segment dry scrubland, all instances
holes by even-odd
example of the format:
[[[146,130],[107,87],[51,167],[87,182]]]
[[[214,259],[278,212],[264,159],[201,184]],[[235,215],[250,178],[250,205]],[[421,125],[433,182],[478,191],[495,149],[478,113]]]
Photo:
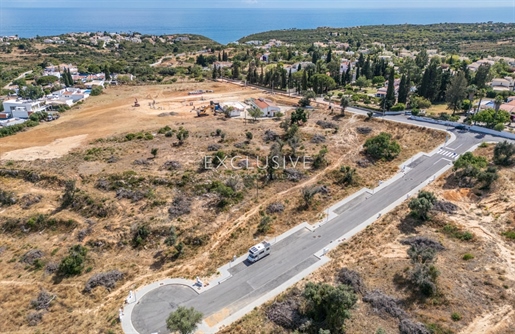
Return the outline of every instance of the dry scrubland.
[[[339,119],[323,108],[312,111],[308,122],[300,127],[301,142],[296,154],[314,156],[327,145],[327,164],[316,170],[289,171],[297,180],[285,179],[282,171],[277,172],[278,179],[270,182],[254,170],[226,171],[199,171],[199,165],[204,155],[217,153],[208,151],[208,146],[228,154],[255,157],[268,155],[273,141],[265,139],[267,129],[282,137],[285,133],[276,119],[245,123],[243,119],[226,119],[221,116],[194,117],[189,104],[204,105],[210,100],[231,101],[261,96],[259,91],[218,83],[180,83],[169,86],[117,87],[107,89],[102,96],[91,98],[81,106],[66,113],[58,120],[0,140],[1,167],[0,188],[4,203],[0,208],[0,327],[5,332],[81,332],[96,333],[121,332],[117,319],[118,310],[129,290],[166,277],[205,277],[216,274],[216,268],[236,255],[244,254],[255,241],[281,233],[303,221],[314,222],[321,218],[320,210],[364,186],[372,187],[397,172],[400,163],[419,151],[430,151],[445,139],[444,133],[374,120],[370,121],[349,114]],[[337,260],[315,276],[330,278],[334,269],[344,265],[359,268],[369,285],[382,284],[388,293],[403,294],[387,281],[380,283],[385,268],[391,273],[402,271],[405,256],[396,241],[400,234],[393,217],[378,224],[333,254]],[[361,152],[364,140],[383,131],[390,133],[403,147],[400,156],[391,162],[370,163]],[[73,245],[82,245],[88,250],[81,274],[67,278],[54,271]],[[86,282],[94,275],[113,270],[123,272],[123,278],[107,288],[101,286],[85,292]],[[317,195],[311,206],[305,208],[300,190],[307,185],[325,185],[327,191]],[[346,187],[337,183],[340,167],[346,165],[357,169],[357,183]],[[484,254],[476,250],[483,240],[478,231],[475,243],[465,244],[453,241],[445,241],[447,247],[472,247],[481,261]],[[199,101],[200,96],[188,97],[186,90],[213,89],[215,93],[206,95],[206,101]],[[495,291],[501,264],[494,264],[488,272],[492,281],[491,290]],[[319,119],[337,124],[338,130],[325,130],[315,124]],[[180,127],[189,131],[189,136],[181,146],[176,137]],[[270,95],[282,106],[292,106],[297,101]],[[360,318],[361,306],[350,328],[360,328],[366,324]],[[31,303],[44,289],[50,296],[41,295],[40,311]],[[467,320],[482,309],[478,307],[469,312],[461,311]],[[325,143],[312,143],[315,134],[325,136]],[[270,325],[261,319],[259,326],[267,332]],[[142,107],[132,108],[133,98],[138,98]],[[374,267],[365,266],[365,259],[373,258]],[[147,104],[155,98],[157,109],[151,109]],[[275,213],[267,209],[271,203],[277,203]],[[255,319],[263,311],[257,311],[246,319]],[[291,149],[285,144],[281,151],[287,155]],[[469,223],[458,214],[451,218]],[[157,156],[152,159],[151,149],[157,149]],[[477,276],[486,275],[484,269],[480,268]],[[463,265],[460,259],[454,257],[453,262]],[[247,139],[246,132],[252,132],[252,140]],[[136,137],[127,141],[130,132]],[[57,151],[63,156],[48,155]],[[491,251],[483,246],[485,254]]]
[[[297,284],[295,288],[301,288],[309,281],[337,284],[341,269],[347,268],[358,273],[362,280],[365,292],[358,295],[358,300],[346,325],[347,333],[375,333],[380,327],[387,333],[399,333],[399,319],[383,311],[393,309],[391,305],[372,307],[370,302],[362,301],[365,294],[376,289],[398,301],[397,307],[406,312],[411,320],[423,323],[437,334],[459,333],[464,334],[512,334],[515,327],[515,243],[502,234],[515,229],[515,171],[511,168],[500,169],[500,176],[491,191],[481,191],[476,189],[458,188],[450,171],[425,189],[435,193],[440,201],[454,204],[456,210],[452,214],[434,210],[432,220],[421,225],[411,217],[406,203],[396,209],[346,243],[337,248],[329,254],[333,261]],[[445,249],[438,252],[435,263],[440,275],[437,279],[438,293],[433,297],[422,297],[405,279],[412,264],[407,254],[409,247],[400,242],[414,236],[426,237],[441,243]],[[285,329],[275,324],[266,317],[271,304],[284,302],[290,298],[291,290],[221,332],[226,333],[289,333]],[[494,146],[478,148],[475,154],[491,158]]]

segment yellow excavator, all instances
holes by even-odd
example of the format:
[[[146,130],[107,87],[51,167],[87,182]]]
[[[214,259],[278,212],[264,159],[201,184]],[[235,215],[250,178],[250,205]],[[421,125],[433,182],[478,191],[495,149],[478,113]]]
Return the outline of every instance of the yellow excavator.
[[[209,106],[204,106],[200,107],[197,111],[197,117],[209,116],[208,112],[212,111],[214,115],[215,112],[214,107],[213,105],[207,105]]]

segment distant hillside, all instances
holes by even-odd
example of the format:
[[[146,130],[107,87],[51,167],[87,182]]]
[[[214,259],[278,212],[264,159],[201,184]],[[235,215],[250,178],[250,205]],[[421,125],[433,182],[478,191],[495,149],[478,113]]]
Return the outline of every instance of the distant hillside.
[[[347,28],[337,28],[323,27],[315,29],[300,30],[296,29],[270,31],[246,36],[238,41],[242,43],[253,40],[267,41],[271,39],[277,39],[289,43],[302,43],[309,44],[315,42],[331,41],[348,43],[353,47],[374,42],[381,42],[391,47],[395,46],[418,49],[423,48],[429,49],[434,48],[449,52],[470,53],[480,54],[483,50],[487,53],[493,53],[503,56],[515,57],[515,49],[505,42],[513,41],[515,37],[515,24],[505,23],[473,23],[469,24],[447,23],[440,24],[420,25],[386,25],[362,26]]]

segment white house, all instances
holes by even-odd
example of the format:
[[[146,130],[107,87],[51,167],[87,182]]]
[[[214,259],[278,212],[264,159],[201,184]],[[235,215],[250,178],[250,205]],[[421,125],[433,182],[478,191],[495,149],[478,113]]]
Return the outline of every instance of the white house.
[[[89,89],[93,88],[95,86],[101,86],[103,87],[105,83],[105,80],[101,80],[103,79],[99,80],[93,80],[85,83],[85,87]]]
[[[223,68],[227,68],[232,67],[233,63],[231,62],[217,62],[219,61],[215,62],[214,61],[213,65],[215,69]]]
[[[280,112],[280,108],[271,101],[263,98],[260,98],[256,99],[251,99],[251,104],[255,107],[259,109],[263,112],[263,116],[268,117],[275,117],[276,112]]]
[[[11,113],[12,117],[19,118],[28,118],[32,113],[46,111],[47,108],[46,101],[37,101],[17,99],[15,100],[7,100],[3,101],[3,105],[5,113]]]
[[[85,90],[77,88],[67,88],[52,93],[47,96],[48,99],[52,101],[57,101],[55,100],[63,101],[67,104],[69,105],[68,99],[72,101],[72,104],[89,97],[89,93]]]
[[[340,64],[340,68],[339,73],[341,74],[347,72],[348,69],[351,64],[352,63],[348,60],[347,59],[343,59]]]
[[[513,90],[514,85],[513,78],[509,77],[504,77],[506,78],[497,78],[493,79],[491,83],[491,87],[495,90],[501,91],[506,90]]]
[[[229,114],[230,117],[239,117],[244,110],[245,112],[246,106],[239,102],[224,102],[219,105],[224,112],[229,109],[231,110]]]

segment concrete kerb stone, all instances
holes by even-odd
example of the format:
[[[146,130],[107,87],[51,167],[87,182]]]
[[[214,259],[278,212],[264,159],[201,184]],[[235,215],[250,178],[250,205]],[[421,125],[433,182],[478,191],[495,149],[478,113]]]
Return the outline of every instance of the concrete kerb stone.
[[[336,239],[336,241],[331,243],[325,247],[321,250],[315,253],[318,258],[323,259],[327,253],[331,250],[335,248],[343,242],[348,240],[358,233],[365,229],[381,217],[377,214],[384,214],[389,212],[408,199],[404,196],[402,196],[386,208],[380,212],[377,212],[363,223],[340,237]],[[434,174],[434,179],[430,178],[423,182],[411,191],[412,193],[416,193],[425,187],[452,167],[452,165],[447,165]],[[475,150],[480,144],[479,144],[470,149],[470,151]]]
[[[202,333],[215,333],[223,327],[229,325],[251,311],[256,307],[260,306],[266,302],[271,300],[283,292],[289,287],[302,280],[302,279],[310,274],[330,261],[329,257],[324,257],[312,265],[269,292],[255,301],[242,308],[225,319],[221,322],[210,328],[210,330]]]
[[[307,268],[292,278],[271,291],[262,297],[231,315],[213,327],[209,327],[203,320],[197,331],[203,333],[214,333],[223,326],[230,324],[244,315],[256,307],[280,294],[288,287],[299,281],[303,278],[330,261],[329,257],[325,256],[328,251],[335,248],[340,244],[366,228],[378,218],[375,214],[364,223],[337,239],[336,242],[331,243],[315,254],[320,260],[315,264]],[[203,292],[232,277],[228,270],[234,265],[241,263],[247,258],[247,254],[245,254],[219,268],[219,275],[211,279],[208,284],[198,287],[195,281],[183,279],[167,279],[155,282],[142,287],[134,293],[139,300],[147,293],[164,285],[174,284],[188,286],[198,294]],[[323,211],[329,216],[313,226],[305,222],[274,238],[274,244],[305,228],[311,231],[338,216],[334,210],[366,192],[370,193],[371,189],[364,188],[334,205]],[[131,320],[131,315],[134,308],[138,301],[125,305],[121,322],[122,328],[125,333],[138,333],[133,326]],[[382,184],[374,190],[384,187],[402,177],[404,173],[400,172]],[[388,212],[407,199],[403,196],[383,211]],[[419,153],[398,166],[402,167],[409,161],[414,161],[427,153]],[[414,191],[418,191],[427,185],[431,181],[426,181],[419,185]],[[456,137],[452,132],[446,131],[451,136],[450,140],[446,142],[446,145],[454,141]],[[435,175],[441,175],[451,167],[447,166]],[[440,148],[437,148],[428,155],[434,155]],[[389,120],[391,121],[410,124],[399,120]],[[469,151],[473,151],[478,145]]]
[[[154,282],[148,285],[146,285],[135,291],[134,294],[136,299],[135,302],[129,303],[123,305],[123,316],[120,317],[120,320],[123,331],[127,334],[138,334],[137,330],[133,327],[131,319],[132,312],[134,308],[139,302],[140,299],[144,297],[147,293],[165,285],[181,285],[189,287],[198,294],[200,293],[193,287],[195,283],[194,281],[183,279],[177,278],[172,279],[166,279]]]

